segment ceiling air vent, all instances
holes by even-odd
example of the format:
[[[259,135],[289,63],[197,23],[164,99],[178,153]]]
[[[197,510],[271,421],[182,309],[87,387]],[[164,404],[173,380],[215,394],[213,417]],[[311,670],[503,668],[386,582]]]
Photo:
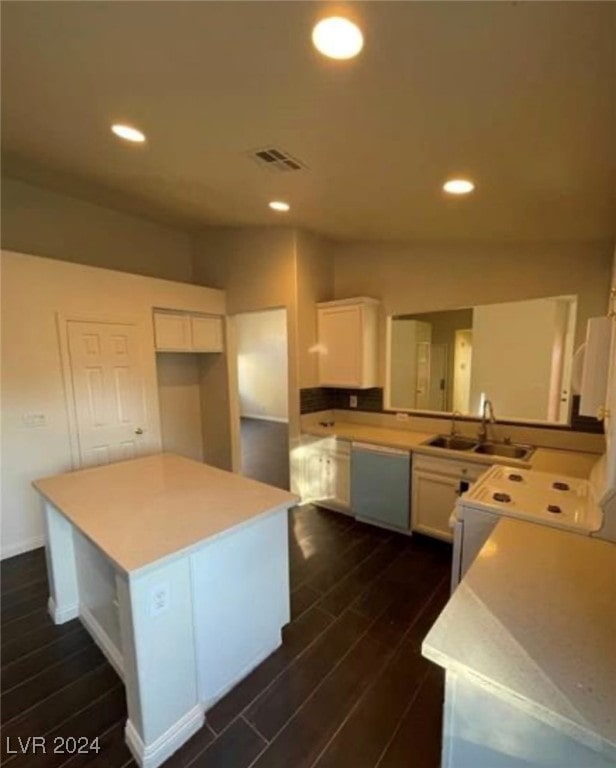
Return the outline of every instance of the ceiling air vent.
[[[249,151],[249,155],[262,167],[274,171],[279,171],[284,172],[306,170],[307,166],[288,152],[270,146]]]

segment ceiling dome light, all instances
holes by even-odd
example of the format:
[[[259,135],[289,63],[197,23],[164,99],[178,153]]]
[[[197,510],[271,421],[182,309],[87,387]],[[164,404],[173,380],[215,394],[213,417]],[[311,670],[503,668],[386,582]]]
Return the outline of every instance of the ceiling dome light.
[[[475,186],[471,181],[464,179],[452,179],[445,182],[443,186],[444,191],[450,194],[459,195],[468,194],[474,190]]]
[[[288,203],[281,201],[273,201],[269,203],[269,207],[274,210],[280,212],[287,212],[290,210],[290,206]]]
[[[349,20],[342,17],[329,17],[318,22],[313,29],[312,40],[316,48],[324,55],[334,59],[344,60],[355,57],[363,48],[363,36],[359,27]]]
[[[135,143],[141,143],[145,142],[145,134],[133,127],[127,125],[115,124],[111,128],[112,132],[117,136],[125,140]]]

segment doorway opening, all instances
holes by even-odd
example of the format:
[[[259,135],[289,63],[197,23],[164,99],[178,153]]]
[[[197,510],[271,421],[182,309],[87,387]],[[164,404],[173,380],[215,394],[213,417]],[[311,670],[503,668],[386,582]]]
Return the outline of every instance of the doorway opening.
[[[241,471],[244,476],[284,489],[289,489],[288,361],[287,309],[272,309],[263,311],[239,314],[235,316],[237,358],[237,375],[240,425]]]

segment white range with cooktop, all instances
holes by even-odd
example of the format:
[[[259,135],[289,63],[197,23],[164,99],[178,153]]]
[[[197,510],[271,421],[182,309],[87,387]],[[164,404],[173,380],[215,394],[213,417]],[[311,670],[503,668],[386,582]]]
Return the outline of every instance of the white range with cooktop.
[[[499,520],[503,516],[512,517],[534,523],[558,528],[585,535],[597,533],[603,526],[603,512],[599,503],[601,499],[592,481],[536,471],[504,466],[493,466],[457,501],[450,522],[454,535],[454,547],[452,567],[452,592],[463,577]]]

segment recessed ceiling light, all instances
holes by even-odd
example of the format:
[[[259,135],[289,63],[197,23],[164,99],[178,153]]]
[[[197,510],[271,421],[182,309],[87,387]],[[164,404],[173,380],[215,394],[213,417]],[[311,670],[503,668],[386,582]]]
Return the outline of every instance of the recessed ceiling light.
[[[464,179],[451,179],[444,183],[443,188],[445,192],[456,195],[462,195],[470,193],[474,190],[475,186],[471,181]]]
[[[323,54],[331,58],[343,60],[355,57],[363,49],[363,35],[359,27],[349,20],[342,17],[328,17],[317,23],[313,29],[312,40],[316,48]]]
[[[121,124],[114,124],[111,128],[112,132],[117,136],[125,140],[135,143],[141,143],[145,142],[145,134],[133,127]]]
[[[288,203],[281,201],[273,201],[269,203],[269,207],[274,210],[280,212],[287,212],[290,210],[290,206]]]

